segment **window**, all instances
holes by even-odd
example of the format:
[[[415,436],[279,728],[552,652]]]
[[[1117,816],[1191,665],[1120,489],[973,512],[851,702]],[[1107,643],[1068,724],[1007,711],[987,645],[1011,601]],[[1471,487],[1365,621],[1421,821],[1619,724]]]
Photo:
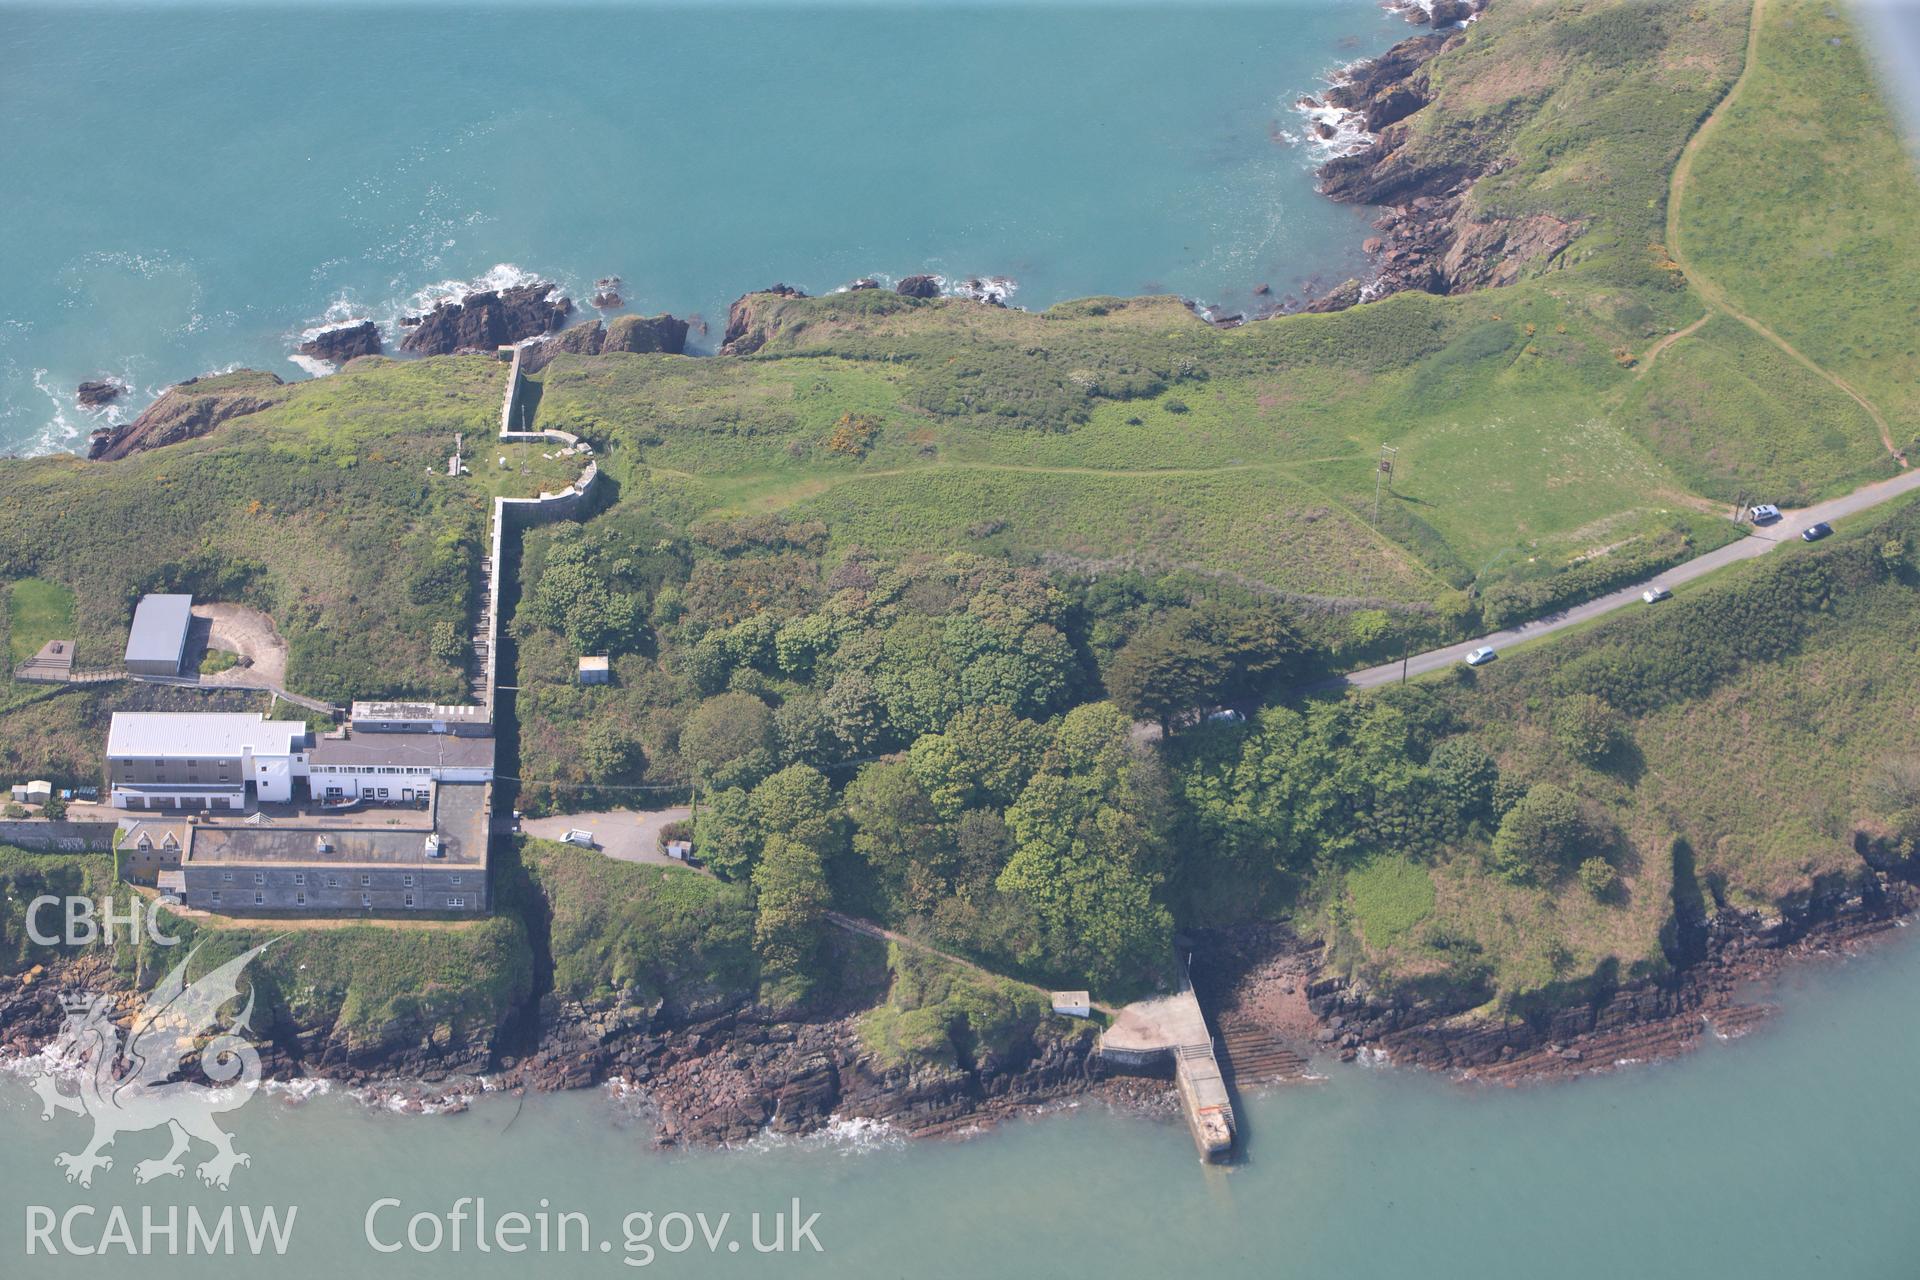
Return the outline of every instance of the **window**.
[[[360,877],[360,883],[362,887],[369,887],[371,883],[371,877],[367,874],[362,874]]]
[[[371,907],[372,903],[372,897],[370,893],[362,893],[361,898],[362,907]]]
[[[221,874],[221,878],[223,882],[231,882],[233,879],[233,873],[230,871],[223,871]]]
[[[465,896],[448,896],[446,905],[450,908],[464,908],[466,904]]]
[[[253,883],[256,885],[265,885],[265,879],[264,873],[255,872],[253,876]]]
[[[306,883],[306,875],[302,872],[296,872],[293,876],[293,881],[296,886],[304,886]]]
[[[325,877],[326,887],[332,888],[336,888],[340,887],[340,880],[338,876],[329,875]]]
[[[411,893],[404,894],[404,906],[411,908],[415,906],[415,895]]]
[[[264,895],[259,892],[255,892],[253,896],[253,901],[256,906],[264,905]]]
[[[408,874],[403,877],[403,884],[407,887],[412,887],[415,883],[415,878],[413,874]]]
[[[216,890],[210,894],[211,903],[216,906],[220,904],[221,898],[220,891]]]
[[[302,907],[307,906],[307,897],[303,890],[296,894],[296,905]]]
[[[463,883],[463,877],[457,873],[449,877],[449,885],[458,886]]]

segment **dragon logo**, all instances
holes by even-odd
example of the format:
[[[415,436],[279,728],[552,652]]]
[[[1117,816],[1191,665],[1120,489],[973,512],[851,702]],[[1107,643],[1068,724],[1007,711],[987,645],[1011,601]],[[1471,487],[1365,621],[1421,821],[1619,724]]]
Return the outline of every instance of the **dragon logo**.
[[[251,1164],[249,1156],[234,1149],[231,1136],[215,1121],[219,1114],[239,1108],[251,1097],[262,1075],[258,1051],[246,1037],[255,1002],[250,984],[244,1010],[215,1035],[221,1008],[239,997],[237,980],[248,964],[271,944],[269,940],[188,983],[186,976],[197,947],[149,993],[128,1029],[124,1050],[110,1012],[113,999],[99,994],[62,997],[68,1014],[65,1028],[47,1055],[51,1063],[34,1082],[47,1121],[59,1110],[93,1119],[93,1137],[82,1151],[55,1156],[68,1181],[90,1187],[95,1170],[111,1170],[114,1160],[104,1153],[119,1134],[167,1127],[173,1145],[162,1158],[140,1160],[134,1169],[137,1183],[184,1174],[182,1160],[197,1139],[214,1147],[214,1156],[197,1166],[198,1177],[209,1186],[227,1189],[234,1167]],[[187,1056],[198,1046],[198,1068],[211,1084],[179,1079]],[[77,1083],[77,1092],[65,1092],[61,1085]]]

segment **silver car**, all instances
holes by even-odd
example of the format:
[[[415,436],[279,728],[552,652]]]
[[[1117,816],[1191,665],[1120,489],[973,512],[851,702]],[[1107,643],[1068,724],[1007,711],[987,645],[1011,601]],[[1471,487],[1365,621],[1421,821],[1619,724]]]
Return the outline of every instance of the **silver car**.
[[[1463,661],[1470,667],[1478,667],[1494,660],[1497,656],[1496,652],[1491,646],[1481,646],[1468,653]]]

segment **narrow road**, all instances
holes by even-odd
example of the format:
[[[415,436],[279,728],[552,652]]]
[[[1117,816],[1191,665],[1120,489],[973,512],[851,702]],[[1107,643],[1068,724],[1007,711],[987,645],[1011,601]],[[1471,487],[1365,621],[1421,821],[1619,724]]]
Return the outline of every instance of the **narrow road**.
[[[1692,559],[1659,574],[1567,610],[1491,634],[1413,656],[1404,665],[1408,677],[1438,670],[1460,661],[1474,649],[1484,645],[1499,648],[1575,626],[1628,606],[1642,605],[1641,592],[1656,583],[1670,588],[1693,580],[1731,564],[1764,555],[1782,543],[1797,540],[1803,530],[1820,521],[1831,522],[1858,513],[1920,489],[1920,471],[1910,471],[1883,481],[1875,482],[1840,497],[1799,510],[1785,512],[1779,521],[1754,531],[1745,538]],[[1400,679],[1404,664],[1394,662],[1352,673],[1328,682],[1322,687],[1375,687]]]
[[[1667,253],[1707,304],[1725,311],[1788,356],[1854,400],[1873,421],[1888,452],[1905,467],[1908,461],[1895,444],[1889,425],[1878,409],[1847,381],[1815,362],[1767,325],[1737,308],[1721,286],[1703,274],[1686,254],[1681,233],[1681,202],[1699,148],[1741,93],[1756,62],[1766,0],[1753,0],[1743,69],[1725,95],[1685,145],[1672,174],[1666,218]],[[1656,345],[1647,357],[1649,361],[1672,342],[1703,323],[1705,319]]]

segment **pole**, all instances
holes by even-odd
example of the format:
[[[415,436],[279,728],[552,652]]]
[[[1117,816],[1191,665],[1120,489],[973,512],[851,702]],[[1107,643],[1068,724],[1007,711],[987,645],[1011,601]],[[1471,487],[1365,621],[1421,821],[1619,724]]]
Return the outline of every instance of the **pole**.
[[[1403,665],[1401,682],[1404,686],[1408,677],[1408,668],[1410,660],[1410,652],[1409,641],[1403,635]]]

